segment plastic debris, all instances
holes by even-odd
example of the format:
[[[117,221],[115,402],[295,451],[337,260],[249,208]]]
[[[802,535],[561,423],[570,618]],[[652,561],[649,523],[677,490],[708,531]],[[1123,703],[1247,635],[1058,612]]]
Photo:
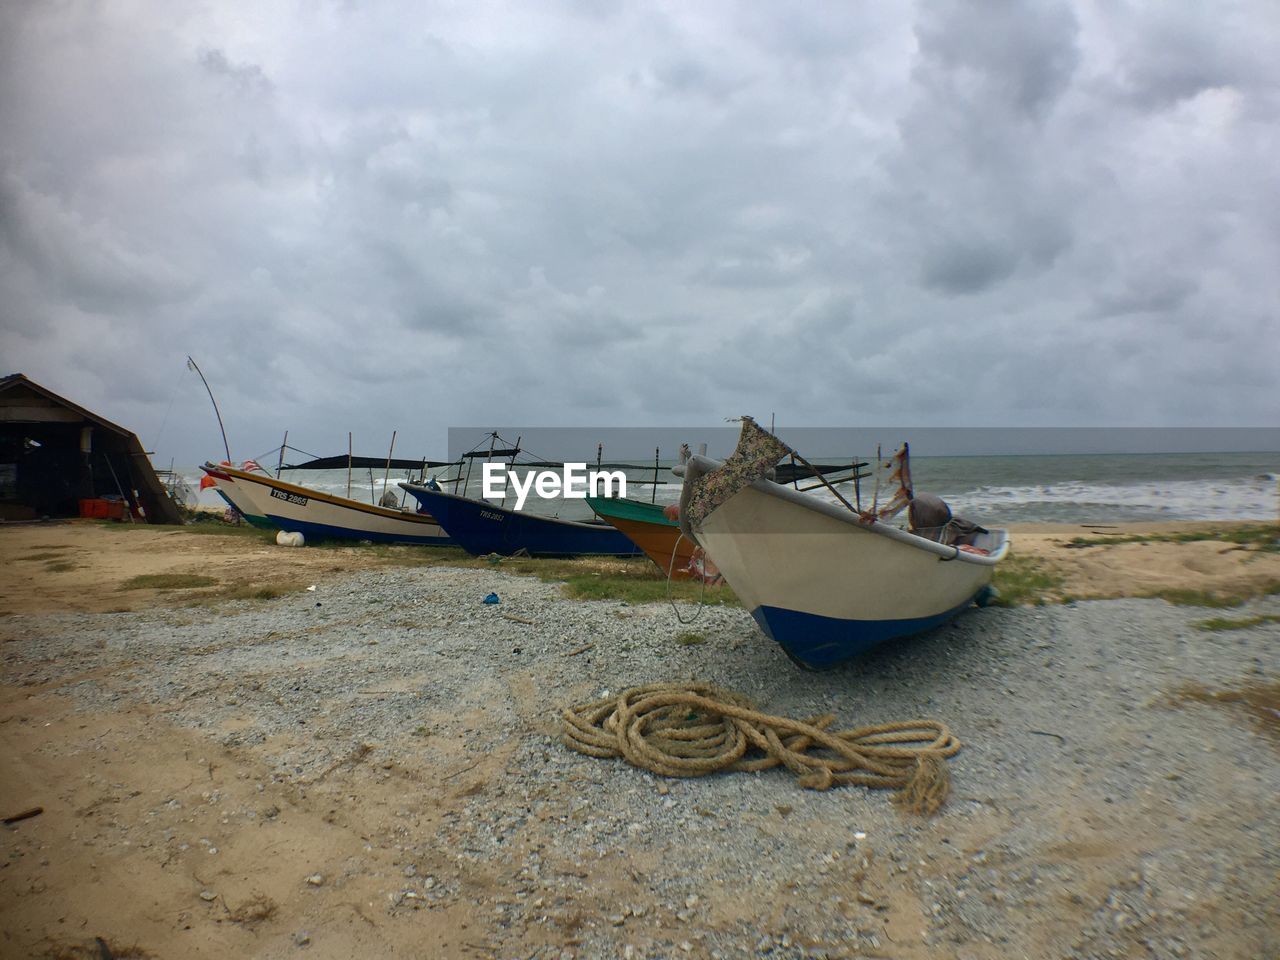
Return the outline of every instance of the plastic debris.
[[[489,605],[498,604],[500,600],[497,594],[493,592],[491,592],[484,598],[483,603]]]

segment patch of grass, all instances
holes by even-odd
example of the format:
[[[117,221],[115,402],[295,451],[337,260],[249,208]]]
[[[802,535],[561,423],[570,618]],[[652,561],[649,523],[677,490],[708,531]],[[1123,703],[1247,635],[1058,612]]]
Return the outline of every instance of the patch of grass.
[[[147,589],[166,590],[188,589],[215,585],[218,581],[214,578],[206,576],[193,574],[150,574],[136,576],[124,582],[119,589],[124,590]]]
[[[1154,599],[1162,599],[1171,604],[1182,606],[1194,606],[1214,608],[1223,608],[1236,607],[1242,605],[1244,601],[1243,597],[1219,594],[1207,591],[1202,591],[1185,588],[1168,588],[1146,594],[1143,597]]]
[[[1021,556],[1011,553],[994,569],[993,584],[999,592],[992,605],[1008,607],[1024,605],[1042,605],[1063,600],[1061,594],[1064,584],[1064,578],[1039,559]]]
[[[65,572],[77,569],[79,565],[65,560],[46,563],[45,570],[49,572]]]
[[[1178,588],[1169,588],[1141,595],[1145,598],[1162,599],[1172,604],[1183,606],[1195,606],[1213,608],[1232,608],[1241,606],[1250,599],[1280,593],[1280,581],[1266,581],[1257,585],[1240,588],[1234,593],[1226,593]]]
[[[470,568],[482,568],[494,565],[488,558],[471,556],[459,547],[386,544],[364,542],[347,539],[307,539],[305,548],[334,553],[356,552],[363,558],[372,557],[385,566],[424,567],[446,566]],[[265,535],[263,539],[275,546],[275,531],[254,531]],[[339,566],[332,569],[339,573],[343,568]]]
[[[1280,680],[1273,679],[1269,681],[1248,681],[1235,688],[1212,690],[1198,683],[1189,683],[1174,691],[1171,700],[1173,705],[1180,705],[1191,702],[1230,707],[1243,710],[1260,734],[1270,739],[1280,747]]]
[[[113,529],[146,532],[178,532],[197,535],[222,536],[260,540],[274,545],[277,531],[258,528],[245,523],[239,525],[227,524],[218,519],[214,521],[205,520],[177,525],[173,524],[149,524],[144,522],[130,523],[120,523],[116,521],[92,521],[95,523],[111,525]]]
[[[230,584],[212,595],[196,598],[196,602],[201,603],[226,600],[271,600],[301,592],[305,589],[298,581],[277,581],[266,583],[246,583]]]
[[[184,532],[198,535],[225,536],[253,540],[257,540],[274,545],[277,531],[273,529],[269,530],[256,527],[248,524],[234,525],[219,522],[215,523],[202,522],[185,525],[179,528]],[[146,525],[134,525],[144,529]]]
[[[676,642],[683,646],[689,646],[700,645],[706,642],[706,638],[702,634],[690,631],[685,631],[676,636]]]
[[[1242,619],[1222,618],[1213,618],[1196,622],[1192,625],[1198,630],[1213,632],[1246,629],[1268,623],[1280,623],[1280,615],[1269,614],[1247,617]]]
[[[1070,548],[1081,548],[1128,543],[1152,543],[1157,542],[1180,543],[1207,541],[1215,541],[1234,544],[1242,548],[1263,552],[1280,552],[1280,524],[1258,524],[1218,530],[1181,531],[1170,533],[1137,534],[1095,537],[1075,537],[1066,546]]]

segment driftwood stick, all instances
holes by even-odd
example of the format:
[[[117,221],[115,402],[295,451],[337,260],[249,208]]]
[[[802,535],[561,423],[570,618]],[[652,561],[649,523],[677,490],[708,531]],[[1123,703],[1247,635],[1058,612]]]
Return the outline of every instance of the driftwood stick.
[[[3,818],[3,824],[8,825],[37,816],[43,813],[43,806],[36,806]]]

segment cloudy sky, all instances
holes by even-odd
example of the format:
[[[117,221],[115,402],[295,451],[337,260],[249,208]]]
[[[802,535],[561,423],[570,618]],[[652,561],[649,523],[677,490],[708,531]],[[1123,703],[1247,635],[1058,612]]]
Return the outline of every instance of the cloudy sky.
[[[209,397],[184,360],[193,354],[214,388],[237,460],[289,442],[318,453],[385,449],[393,429],[402,455],[443,454],[448,426],[705,424],[745,412],[791,424],[1040,425],[1266,425],[1280,422],[1280,188],[1280,17],[1273,0],[1233,2],[619,3],[172,3],[167,0],[9,0],[0,12],[0,373],[20,372],[137,432],[162,466],[222,455]]]

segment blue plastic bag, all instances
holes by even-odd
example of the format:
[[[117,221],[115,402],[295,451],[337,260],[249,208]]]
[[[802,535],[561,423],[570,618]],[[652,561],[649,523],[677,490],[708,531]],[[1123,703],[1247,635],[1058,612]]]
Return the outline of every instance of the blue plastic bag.
[[[483,603],[491,605],[500,603],[499,596],[495,593],[491,592],[484,598]]]

